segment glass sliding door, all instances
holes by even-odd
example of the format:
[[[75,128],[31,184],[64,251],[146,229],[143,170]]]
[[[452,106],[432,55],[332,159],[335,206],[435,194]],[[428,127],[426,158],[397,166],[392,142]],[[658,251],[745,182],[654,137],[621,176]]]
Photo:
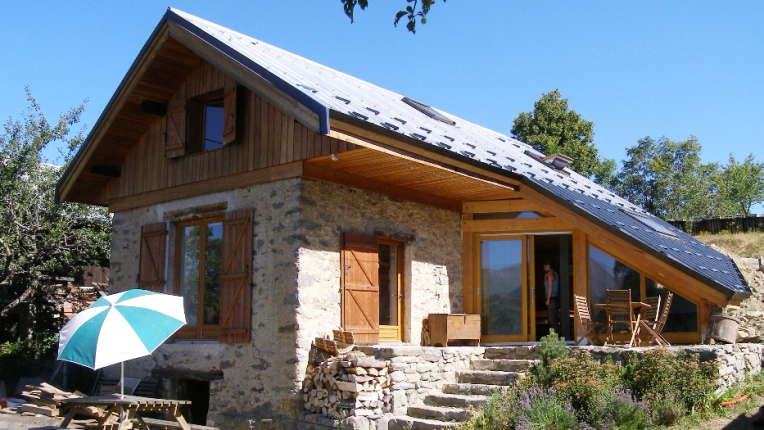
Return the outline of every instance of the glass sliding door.
[[[482,327],[482,340],[487,342],[520,341],[528,340],[527,318],[528,312],[527,300],[528,294],[528,250],[529,242],[527,236],[512,236],[508,237],[478,238],[478,252],[479,266],[476,296],[480,308]]]

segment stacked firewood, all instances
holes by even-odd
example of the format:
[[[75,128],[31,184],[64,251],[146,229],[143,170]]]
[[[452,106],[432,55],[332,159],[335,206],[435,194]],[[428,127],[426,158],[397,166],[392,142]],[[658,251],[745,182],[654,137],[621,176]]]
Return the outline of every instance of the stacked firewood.
[[[379,415],[392,410],[392,397],[389,386],[391,381],[388,371],[386,362],[367,357],[361,352],[351,352],[344,356],[331,357],[319,363],[308,365],[303,383],[304,401],[305,410],[315,413],[320,413],[328,417],[353,416],[366,416]]]
[[[44,382],[38,386],[34,385],[27,385],[21,395],[29,402],[21,405],[20,409],[22,413],[27,413],[40,414],[53,417],[61,415],[59,409],[61,406],[61,401],[70,398],[83,397],[85,394],[78,392],[66,392]]]

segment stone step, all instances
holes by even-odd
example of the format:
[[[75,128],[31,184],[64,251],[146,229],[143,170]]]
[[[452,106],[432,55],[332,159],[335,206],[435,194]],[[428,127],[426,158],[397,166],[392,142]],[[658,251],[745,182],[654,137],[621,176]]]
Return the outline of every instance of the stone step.
[[[407,416],[398,416],[390,419],[387,429],[390,430],[435,430],[458,427],[461,423],[459,422],[447,422],[422,418],[418,418]]]
[[[512,359],[480,359],[471,361],[471,366],[473,370],[509,371],[514,372],[520,372],[525,371],[538,361],[536,360]]]
[[[465,421],[471,417],[471,413],[465,409],[423,405],[409,405],[407,411],[408,417],[421,418],[448,422],[452,421],[457,422]]]
[[[443,393],[448,394],[470,395],[489,396],[498,390],[505,391],[509,389],[509,386],[504,386],[481,384],[458,383],[456,384],[444,384],[442,388]]]
[[[487,347],[485,347],[484,358],[489,359],[529,359],[534,360],[538,359],[538,345],[522,345],[518,346]]]
[[[478,395],[441,394],[430,394],[425,397],[424,402],[426,405],[443,407],[466,408],[479,406],[487,402],[489,398],[488,396]]]
[[[525,374],[517,372],[493,371],[476,371],[467,371],[457,372],[457,381],[460,383],[483,384],[505,386],[511,386],[519,379],[524,378]]]

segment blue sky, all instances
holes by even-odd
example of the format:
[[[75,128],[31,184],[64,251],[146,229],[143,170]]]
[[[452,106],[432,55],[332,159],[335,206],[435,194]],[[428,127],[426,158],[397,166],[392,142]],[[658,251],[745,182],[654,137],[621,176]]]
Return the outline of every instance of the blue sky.
[[[369,10],[357,12],[354,25],[345,17],[339,0],[285,2],[273,0],[221,1],[176,1],[172,6],[249,35],[490,128],[509,134],[513,119],[522,111],[530,111],[541,94],[558,88],[574,110],[595,124],[595,144],[602,154],[619,162],[625,158],[625,149],[647,135],[682,140],[694,134],[703,146],[702,161],[726,163],[731,152],[740,161],[752,151],[761,162],[764,156],[764,1],[713,2],[707,1],[598,2],[451,0],[434,4],[427,23],[414,35],[392,25],[394,13],[405,5],[405,0],[371,0]],[[0,58],[4,58],[0,74],[0,119],[18,118],[27,107],[23,86],[28,85],[50,120],[61,112],[88,99],[82,122],[91,128],[169,4],[154,1],[86,2],[73,0],[65,2],[30,1],[1,3]],[[764,213],[761,204],[753,212]]]

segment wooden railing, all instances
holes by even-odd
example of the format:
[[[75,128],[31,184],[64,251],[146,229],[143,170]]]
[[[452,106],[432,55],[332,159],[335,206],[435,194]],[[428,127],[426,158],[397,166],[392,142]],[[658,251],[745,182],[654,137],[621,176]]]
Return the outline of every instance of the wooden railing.
[[[690,234],[694,235],[703,232],[714,234],[724,231],[733,232],[741,232],[764,231],[764,216],[755,216],[741,217],[734,217],[714,218],[690,221],[680,220],[671,220],[666,222]]]

